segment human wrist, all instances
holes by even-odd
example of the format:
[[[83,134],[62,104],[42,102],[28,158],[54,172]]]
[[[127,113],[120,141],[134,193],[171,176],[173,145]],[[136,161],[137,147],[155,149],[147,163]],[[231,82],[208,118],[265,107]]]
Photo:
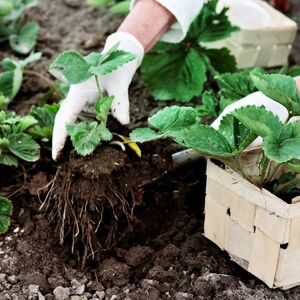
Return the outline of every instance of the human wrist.
[[[117,32],[126,32],[136,37],[143,47],[146,54],[157,42],[158,42],[165,32],[167,32],[171,25],[176,21],[174,16],[165,8],[160,4],[153,0],[139,0],[135,5],[133,9],[130,13],[125,19],[119,28]]]

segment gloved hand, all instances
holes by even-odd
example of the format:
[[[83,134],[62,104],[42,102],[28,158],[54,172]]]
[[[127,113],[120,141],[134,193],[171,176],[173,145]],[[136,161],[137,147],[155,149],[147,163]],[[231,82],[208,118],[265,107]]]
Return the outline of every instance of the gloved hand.
[[[267,111],[271,111],[273,114],[277,115],[282,123],[286,122],[289,116],[289,112],[284,106],[277,102],[271,99],[260,92],[255,92],[237,101],[226,107],[222,113],[219,116],[211,125],[212,128],[217,129],[219,128],[221,121],[223,117],[235,110],[242,107],[248,106],[248,105],[260,107],[260,106],[264,106]],[[248,147],[248,149],[254,148],[260,146],[262,143],[262,138],[259,137],[251,143]]]
[[[288,110],[284,106],[277,102],[271,99],[260,92],[255,92],[226,107],[216,120],[210,126],[215,129],[219,129],[220,123],[224,116],[238,108],[243,107],[249,105],[261,106],[265,106],[266,110],[270,111],[274,114],[278,116],[281,122],[284,123],[288,120],[289,114]],[[262,142],[262,138],[259,137],[249,145],[248,148],[249,149],[261,146]],[[300,76],[296,76],[298,77],[294,77],[298,89],[300,92]],[[289,122],[300,120],[298,116],[290,119]]]
[[[111,107],[112,115],[123,125],[128,124],[130,120],[129,113],[129,104],[128,89],[132,79],[143,58],[144,52],[144,48],[134,36],[128,33],[122,32],[118,32],[111,35],[107,38],[103,52],[105,52],[117,43],[119,43],[119,49],[129,52],[136,55],[136,58],[132,61],[122,66],[113,72],[103,76],[99,76],[100,88],[109,95],[115,97]],[[56,160],[64,146],[68,135],[66,128],[67,124],[75,122],[80,112],[86,108],[90,107],[98,100],[99,96],[98,90],[96,84],[95,78],[93,77],[79,84],[71,85],[67,97],[64,99],[56,116],[53,130],[52,147],[52,158]]]

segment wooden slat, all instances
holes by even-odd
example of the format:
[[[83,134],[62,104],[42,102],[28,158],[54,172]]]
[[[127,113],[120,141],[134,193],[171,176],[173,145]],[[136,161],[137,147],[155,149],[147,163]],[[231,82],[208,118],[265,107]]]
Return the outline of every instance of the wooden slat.
[[[285,244],[289,242],[290,224],[291,223],[290,219],[283,218],[276,215],[265,209],[258,206],[257,206],[254,224],[256,227],[260,229],[274,240],[281,244]]]
[[[277,265],[280,247],[279,243],[273,240],[265,234],[258,228],[257,228],[255,232],[253,244],[250,257],[248,271],[263,281],[271,288],[273,287]]]
[[[206,194],[212,199],[217,202],[224,207],[226,207],[226,209],[230,207],[231,198],[235,197],[237,196],[225,187],[214,180],[208,177],[206,183]]]
[[[253,236],[254,234],[249,231],[241,226],[237,223],[232,220],[230,216],[227,215],[226,226],[225,250],[231,255],[238,257],[243,260],[249,261],[250,257],[251,250],[253,242]]]
[[[210,161],[208,161],[207,168],[207,176],[212,179],[238,195],[242,198],[245,197],[250,202],[254,204],[267,209],[282,217],[287,218],[291,218],[291,211],[294,215],[298,213],[300,217],[300,203],[292,204],[288,204],[283,201],[268,191],[264,189],[260,189],[251,183],[235,172],[231,170],[225,170],[219,167]],[[297,204],[299,206],[296,208]]]
[[[299,284],[300,282],[300,249],[291,249],[287,248],[289,249],[280,249],[280,253],[279,258],[278,265],[276,273],[275,281],[274,285],[281,288],[286,289]]]
[[[208,196],[206,196],[205,205],[205,214],[204,231],[204,235],[209,239],[219,246],[224,251],[225,239],[226,221],[227,209],[219,204]]]
[[[243,198],[235,196],[231,198],[230,212],[231,218],[239,224],[246,229],[251,232],[254,232],[254,224],[255,214],[256,208],[257,206]]]
[[[291,249],[300,249],[300,217],[296,218],[293,218],[291,221],[290,231],[288,248]]]

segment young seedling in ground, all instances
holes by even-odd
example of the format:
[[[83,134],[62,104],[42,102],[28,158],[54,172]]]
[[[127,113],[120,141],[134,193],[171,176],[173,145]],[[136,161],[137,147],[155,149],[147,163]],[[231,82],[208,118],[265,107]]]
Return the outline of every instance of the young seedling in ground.
[[[36,42],[38,32],[39,28],[38,24],[34,22],[29,22],[25,24],[22,23],[22,16],[24,11],[29,8],[37,4],[37,0],[21,0],[17,1],[11,0],[0,0],[0,43],[9,40],[10,46],[14,51],[25,55],[34,49]]]
[[[10,225],[10,216],[12,213],[12,204],[9,199],[6,198],[2,196],[0,196],[0,234],[6,233]]]
[[[46,104],[41,107],[37,106],[33,106],[30,111],[30,115],[36,119],[37,123],[30,127],[29,130],[29,134],[35,139],[41,140],[43,142],[47,142],[51,141],[52,137],[52,133],[54,125],[55,116],[59,109],[59,104],[55,103],[51,104]]]
[[[200,96],[207,80],[207,71],[213,76],[219,73],[234,71],[236,64],[235,59],[226,48],[218,49],[208,49],[201,45],[202,43],[218,41],[227,37],[239,29],[235,26],[231,25],[226,14],[228,9],[224,8],[219,14],[216,10],[218,0],[212,0],[204,4],[200,14],[192,24],[186,37],[183,41],[177,44],[165,43],[159,43],[145,58],[142,65],[142,72],[143,78],[149,87],[151,95],[157,100],[176,100],[184,102],[190,101],[194,96]]]
[[[39,150],[39,146],[27,132],[30,127],[34,126],[38,122],[31,116],[26,116],[22,117],[18,116],[13,112],[9,112],[1,111],[0,114],[0,164],[11,166],[18,166],[19,159],[30,162],[34,162],[38,160],[40,156]]]
[[[114,96],[103,96],[99,76],[108,74],[125,64],[133,60],[136,57],[132,54],[118,49],[118,43],[104,53],[92,53],[85,57],[81,56],[78,52],[72,50],[66,51],[58,56],[49,68],[49,71],[57,77],[71,84],[77,84],[94,77],[98,90],[100,96],[94,107],[96,112],[96,121],[85,121],[74,124],[68,124],[67,129],[74,147],[77,153],[84,156],[92,153],[101,142],[111,141],[113,137],[112,134],[106,126],[108,116]]]
[[[25,67],[29,64],[40,59],[41,57],[41,53],[31,53],[26,59],[18,61],[9,58],[5,58],[2,62],[2,69],[3,71],[0,75],[0,95],[6,99],[0,101],[1,107],[3,110],[7,104],[12,101],[19,91],[22,85],[23,79],[23,75],[25,71]]]
[[[300,120],[284,124],[280,121],[279,117],[268,111],[262,106],[248,106],[240,108],[225,116],[217,130],[207,125],[199,124],[196,109],[174,106],[163,109],[148,120],[153,129],[149,128],[138,128],[129,135],[132,140],[138,142],[147,142],[162,138],[170,138],[185,147],[196,149],[202,155],[219,160],[244,176],[248,178],[240,161],[240,157],[253,140],[259,136],[263,138],[262,148],[263,156],[260,163],[260,178],[257,184],[261,187],[268,187],[275,193],[291,192],[300,194],[300,180],[298,175],[300,171]],[[300,113],[300,95],[294,79],[286,75],[272,74],[252,73],[251,77],[256,88],[283,105],[288,109],[290,116]],[[279,179],[275,179],[276,172],[283,165],[291,171],[283,173]],[[272,169],[271,165],[276,165]]]

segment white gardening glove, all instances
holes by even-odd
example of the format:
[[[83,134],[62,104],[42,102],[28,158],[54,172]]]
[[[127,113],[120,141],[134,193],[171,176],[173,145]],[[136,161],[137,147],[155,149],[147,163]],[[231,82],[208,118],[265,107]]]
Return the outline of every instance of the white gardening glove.
[[[282,123],[284,123],[288,120],[289,114],[288,110],[284,106],[277,102],[271,99],[260,92],[255,92],[241,99],[226,107],[222,113],[219,116],[211,125],[211,128],[218,129],[223,118],[225,116],[231,112],[241,107],[244,107],[249,105],[253,106],[261,107],[259,106],[264,106],[267,111],[271,111],[273,114],[277,115]],[[248,149],[254,148],[260,146],[262,143],[262,139],[263,138],[259,137],[249,145]]]
[[[137,57],[134,60],[120,67],[116,70],[104,76],[99,76],[100,88],[109,95],[115,97],[111,107],[112,115],[123,125],[128,124],[130,120],[129,113],[129,104],[128,89],[133,77],[143,58],[144,52],[144,48],[134,36],[128,33],[122,32],[118,32],[111,35],[107,38],[103,53],[119,42],[119,49],[132,53]],[[86,81],[79,84],[71,85],[67,96],[62,103],[56,116],[53,130],[52,147],[52,158],[56,160],[64,146],[68,135],[66,128],[67,124],[75,122],[81,111],[85,108],[93,105],[99,99],[99,94],[94,76]]]

